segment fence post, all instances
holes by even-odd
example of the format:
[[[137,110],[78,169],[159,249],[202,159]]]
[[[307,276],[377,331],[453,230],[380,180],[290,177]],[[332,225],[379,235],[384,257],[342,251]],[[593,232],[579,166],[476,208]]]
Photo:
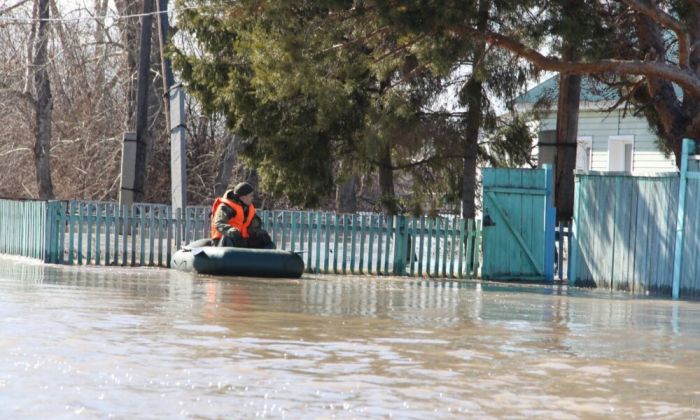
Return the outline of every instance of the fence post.
[[[53,263],[57,262],[58,231],[56,224],[57,224],[57,207],[60,203],[56,201],[48,201],[46,204],[44,231],[45,232],[44,239],[43,261],[46,263]]]
[[[545,277],[545,281],[552,282],[554,278],[554,257],[556,244],[555,243],[556,210],[553,205],[552,200],[552,193],[553,169],[551,163],[543,165],[545,173],[545,188],[546,192],[545,201],[545,248],[543,266],[543,272]]]
[[[406,229],[406,218],[403,214],[395,217],[396,222],[394,248],[393,271],[394,275],[406,275],[406,238],[407,234]]]
[[[695,153],[695,142],[689,139],[683,139],[682,150],[679,192],[676,227],[676,238],[674,254],[674,264],[672,290],[672,297],[675,301],[679,298],[680,290],[680,279],[682,267],[683,237],[685,222],[685,209],[687,182],[688,161],[689,155]]]
[[[574,206],[573,211],[573,217],[569,229],[569,246],[567,266],[567,281],[569,285],[575,285],[578,259],[578,237],[580,194],[581,182],[579,174],[575,174]]]

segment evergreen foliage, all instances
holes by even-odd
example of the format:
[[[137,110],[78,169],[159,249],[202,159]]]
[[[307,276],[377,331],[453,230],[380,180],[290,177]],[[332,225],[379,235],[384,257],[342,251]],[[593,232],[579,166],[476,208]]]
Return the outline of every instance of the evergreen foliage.
[[[436,202],[438,207],[461,202],[464,194],[463,161],[469,153],[465,147],[465,121],[461,114],[452,114],[440,100],[456,83],[461,106],[468,106],[470,99],[463,88],[469,80],[478,80],[483,119],[477,123],[486,130],[496,130],[494,110],[487,96],[514,97],[525,82],[531,69],[501,50],[489,51],[473,63],[473,49],[481,45],[473,39],[456,37],[446,29],[474,18],[480,2],[404,2],[400,7],[384,2],[317,1],[242,1],[234,3],[219,1],[191,0],[184,4],[192,7],[182,17],[179,28],[196,37],[200,51],[177,51],[174,62],[207,111],[226,114],[230,129],[249,139],[243,157],[260,172],[264,189],[289,196],[291,203],[312,206],[333,189],[334,182],[353,173],[378,175],[382,208],[388,213],[396,213],[421,203]],[[400,199],[395,192],[396,176],[409,176],[412,193]],[[474,185],[468,185],[469,200],[474,201]],[[482,1],[481,5],[499,7],[499,3]],[[340,166],[346,173],[333,173]]]

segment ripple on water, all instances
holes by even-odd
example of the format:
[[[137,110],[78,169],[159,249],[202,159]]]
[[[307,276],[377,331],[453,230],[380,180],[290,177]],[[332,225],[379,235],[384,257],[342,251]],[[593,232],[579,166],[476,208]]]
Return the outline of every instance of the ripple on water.
[[[186,276],[165,270],[62,267],[0,262],[0,417],[177,417],[246,417],[259,416],[440,418],[445,417],[540,417],[544,418],[651,417],[697,418],[700,374],[696,366],[700,356],[700,309],[695,304],[624,298],[566,291],[555,295],[547,286],[523,288],[516,285],[420,282],[381,278],[319,276],[283,282]]]

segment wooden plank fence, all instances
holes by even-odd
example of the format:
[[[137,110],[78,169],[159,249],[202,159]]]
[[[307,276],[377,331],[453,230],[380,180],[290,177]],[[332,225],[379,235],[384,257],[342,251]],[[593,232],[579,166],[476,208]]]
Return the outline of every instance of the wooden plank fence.
[[[661,174],[650,176],[588,172],[577,174],[574,213],[574,232],[575,240],[573,244],[570,278],[573,285],[628,291],[639,294],[649,292],[670,294],[672,283],[676,217],[679,179],[676,173]]]
[[[604,172],[577,172],[569,272],[570,284],[628,291],[638,294],[652,293],[674,297],[700,297],[700,267],[697,256],[700,252],[700,158],[694,141],[684,138],[681,159],[681,171],[642,176],[633,176],[629,174]]]
[[[260,214],[264,227],[271,235],[278,248],[301,253],[308,273],[396,275],[449,278],[473,278],[478,276],[481,251],[481,222],[451,217],[428,218],[424,217],[387,216],[382,214],[339,214],[331,212],[299,211],[273,211],[261,210]],[[44,251],[31,255],[44,261],[59,264],[169,267],[172,254],[182,245],[209,235],[209,207],[189,207],[183,212],[173,213],[170,206],[153,204],[136,204],[131,207],[119,207],[117,203],[73,201],[52,201],[45,204]],[[5,214],[15,214],[0,206],[0,215],[5,221]],[[9,243],[0,252],[16,253]],[[37,218],[34,214],[23,214],[20,218]],[[19,208],[17,204],[10,203],[6,207]]]
[[[46,244],[46,201],[20,201],[0,199],[0,253],[18,255],[38,259],[44,259]]]

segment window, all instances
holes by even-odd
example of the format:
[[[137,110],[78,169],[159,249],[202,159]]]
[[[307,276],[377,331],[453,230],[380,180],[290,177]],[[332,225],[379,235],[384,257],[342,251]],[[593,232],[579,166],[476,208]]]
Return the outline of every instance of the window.
[[[633,167],[634,137],[630,135],[631,136],[611,136],[609,139],[609,150],[608,157],[609,161],[608,168],[611,171],[632,173]]]
[[[592,136],[579,136],[577,139],[576,164],[576,170],[590,170],[592,166]]]

